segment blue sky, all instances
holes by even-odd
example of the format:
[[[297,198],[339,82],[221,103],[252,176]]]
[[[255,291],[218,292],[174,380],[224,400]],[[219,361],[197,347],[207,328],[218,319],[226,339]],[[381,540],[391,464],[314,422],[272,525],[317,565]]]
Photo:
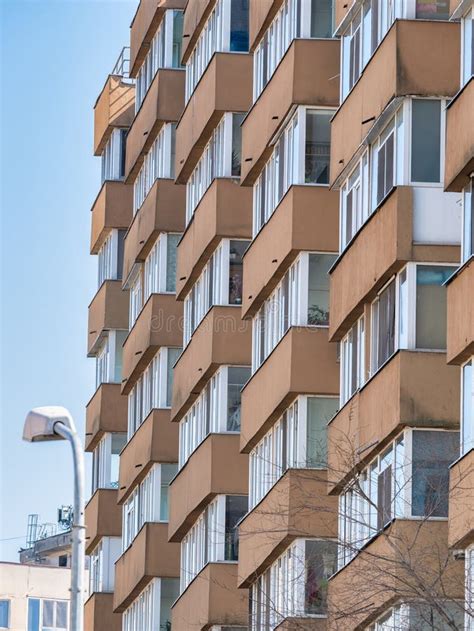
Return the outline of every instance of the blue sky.
[[[90,228],[90,208],[100,187],[100,159],[92,157],[93,105],[122,47],[129,43],[129,27],[138,2],[132,0],[0,0],[1,22],[1,155],[1,308],[0,529],[0,560],[17,561],[17,549],[24,543],[28,513],[39,513],[41,522],[56,521],[56,507],[72,502],[71,458],[66,443],[26,444],[21,439],[24,416],[30,408],[40,405],[60,404],[70,408],[83,438],[86,404],[94,390],[94,361],[86,357],[87,307],[96,289],[96,258],[88,255]]]

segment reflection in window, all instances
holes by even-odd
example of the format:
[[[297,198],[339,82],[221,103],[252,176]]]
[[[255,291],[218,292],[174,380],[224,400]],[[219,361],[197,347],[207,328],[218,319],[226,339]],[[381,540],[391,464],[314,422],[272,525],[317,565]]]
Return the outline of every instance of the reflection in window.
[[[225,550],[224,559],[228,561],[234,561],[238,560],[239,539],[238,534],[238,523],[247,512],[248,506],[248,500],[247,496],[239,496],[226,496],[225,529]]]
[[[240,367],[228,366],[228,386],[227,409],[227,431],[240,431],[241,405],[241,390],[250,377],[251,372],[249,367]]]
[[[309,254],[308,298],[308,325],[316,325],[329,326],[329,277],[328,272],[335,259],[334,257],[322,254]]]
[[[440,182],[441,148],[441,101],[432,99],[412,99],[412,139],[411,150],[412,154],[411,165],[411,181],[416,182]]]
[[[416,0],[416,19],[439,20],[449,20],[449,0]]]
[[[453,272],[453,268],[440,266],[421,265],[417,267],[416,286],[416,347],[420,349],[446,349],[447,303],[446,287],[443,285]]]
[[[247,52],[249,45],[249,0],[232,0],[231,3],[230,30],[230,44],[229,48],[231,52]]]
[[[328,423],[336,413],[339,406],[339,402],[337,398],[329,397],[307,397],[307,419],[306,442],[306,466],[312,468],[325,468],[327,465],[327,427]]]
[[[304,576],[305,582],[305,605],[304,610],[306,614],[315,615],[325,615],[327,612],[327,596],[328,580],[336,570],[336,553],[337,545],[335,541],[312,540],[305,541],[305,572]]]
[[[306,110],[306,117],[305,161],[305,183],[329,184],[330,143],[330,120],[333,113],[320,112],[317,110]]]
[[[243,269],[243,255],[249,243],[245,241],[230,241],[229,266],[229,304],[242,304],[242,291]]]

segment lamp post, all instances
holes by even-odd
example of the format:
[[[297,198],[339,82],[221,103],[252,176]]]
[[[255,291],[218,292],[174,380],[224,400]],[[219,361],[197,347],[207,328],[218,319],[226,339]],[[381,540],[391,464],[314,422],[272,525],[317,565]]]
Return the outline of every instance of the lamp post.
[[[23,435],[24,441],[33,442],[49,441],[64,439],[70,442],[72,450],[74,473],[74,508],[72,532],[71,579],[70,631],[83,631],[84,572],[85,564],[84,484],[84,458],[81,441],[78,435],[71,415],[66,408],[59,406],[36,407],[29,412],[25,420]]]

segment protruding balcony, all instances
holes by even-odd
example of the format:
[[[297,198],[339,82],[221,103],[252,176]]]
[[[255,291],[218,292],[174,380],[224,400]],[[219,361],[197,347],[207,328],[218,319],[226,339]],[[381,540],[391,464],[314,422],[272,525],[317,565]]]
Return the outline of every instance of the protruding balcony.
[[[129,292],[122,290],[122,282],[119,280],[105,280],[102,284],[89,306],[88,325],[88,342],[87,349],[89,358],[94,356],[101,341],[105,333],[110,330],[128,330]]]
[[[158,179],[153,185],[140,208],[134,216],[125,239],[123,274],[123,279],[127,279],[135,262],[144,261],[160,232],[170,232],[181,233],[184,229],[184,220],[186,200],[185,195],[185,187],[175,185],[173,180],[167,179]]]
[[[149,363],[153,356],[160,347],[171,347],[178,348],[182,346],[182,303],[177,302],[174,294],[152,294],[146,302],[132,328],[124,344],[123,351],[122,386],[122,394],[128,394],[139,377],[144,367]]]
[[[339,410],[328,426],[328,453],[330,476],[329,491],[338,491],[354,471],[354,467],[358,467],[370,461],[376,451],[405,426],[453,429],[459,429],[459,370],[446,365],[446,354],[440,353],[400,350]]]
[[[248,456],[239,453],[239,439],[238,435],[216,433],[208,435],[190,457],[188,461],[173,480],[169,490],[169,504],[170,508],[169,527],[169,535],[170,541],[181,541],[198,516],[216,495],[223,494],[236,495],[246,495],[248,491]]]
[[[182,184],[186,183],[214,129],[225,112],[247,112],[251,105],[252,93],[252,59],[250,55],[244,54],[216,52],[190,98],[177,127],[176,134],[176,182]]]
[[[269,220],[251,243],[244,256],[244,276],[243,285],[245,289],[242,298],[242,316],[248,318],[253,316],[278,283],[300,251],[338,252],[338,242],[339,198],[336,192],[329,191],[326,187],[292,186],[283,198]]]
[[[204,25],[215,3],[213,0],[187,0],[184,15],[182,50],[182,63],[185,64],[189,58]]]
[[[252,191],[241,187],[237,181],[230,178],[217,178],[211,184],[199,203],[179,245],[177,265],[177,298],[182,301],[201,272],[204,266],[222,238],[250,239],[252,230]]]
[[[132,218],[133,192],[133,187],[125,184],[119,181],[105,181],[102,186],[98,195],[92,207],[90,251],[91,254],[97,254],[105,239],[109,232],[113,229],[128,229]]]
[[[84,607],[84,631],[96,631],[103,629],[109,631],[121,631],[122,627],[122,615],[113,613],[113,593],[103,592],[95,592],[86,600]]]
[[[120,537],[122,530],[122,521],[121,508],[117,503],[117,489],[104,489],[102,488],[95,491],[86,506],[85,511],[86,535],[86,554],[89,554],[97,545],[102,537]]]
[[[242,127],[242,169],[241,180],[244,185],[252,185],[274,148],[270,143],[275,134],[287,118],[290,111],[294,105],[311,105],[325,107],[337,107],[339,103],[339,83],[333,79],[339,74],[339,40],[298,39],[293,41],[275,72],[244,120]]]
[[[445,178],[445,186],[447,191],[461,191],[469,182],[469,178],[474,169],[474,76],[469,81],[450,103],[447,110],[446,133]]]
[[[175,367],[173,379],[173,396],[171,417],[173,421],[179,421],[185,414],[197,397],[205,384],[220,365],[229,365],[244,366],[249,365],[251,356],[251,327],[249,322],[242,322],[240,309],[234,306],[214,306],[209,311],[192,335],[192,339],[184,350]]]
[[[120,384],[110,383],[102,383],[98,388],[87,405],[86,414],[85,451],[93,451],[97,444],[105,433],[126,433],[127,429],[127,418],[128,414],[126,397],[122,396],[120,392]]]
[[[447,359],[450,364],[461,364],[474,354],[474,306],[473,302],[474,288],[474,262],[472,258],[467,264],[463,266],[449,282],[447,288]]]
[[[168,523],[152,523],[148,522],[142,528],[130,546],[116,562],[115,569],[114,612],[123,612],[154,577],[169,578],[179,578],[179,545],[168,543],[167,533]]]
[[[336,346],[328,343],[327,329],[303,327],[291,327],[265,361],[253,375],[242,391],[241,438],[241,450],[248,453],[298,394],[306,394],[337,395],[339,391],[339,366],[336,360]]]
[[[124,82],[122,76],[114,75],[110,75],[107,79],[103,89],[96,102],[94,108],[94,155],[99,156],[102,152],[105,145],[114,127],[123,127],[128,128],[131,124],[134,116],[135,92],[135,86],[129,83]]]
[[[148,416],[129,441],[120,455],[120,470],[119,479],[118,502],[122,504],[128,497],[132,491],[146,475],[154,463],[176,463],[178,456],[178,425],[170,422],[170,411],[166,409],[154,409]]]
[[[474,542],[474,450],[471,449],[452,466],[450,472],[449,518],[449,526],[448,543],[451,548],[465,548]]]

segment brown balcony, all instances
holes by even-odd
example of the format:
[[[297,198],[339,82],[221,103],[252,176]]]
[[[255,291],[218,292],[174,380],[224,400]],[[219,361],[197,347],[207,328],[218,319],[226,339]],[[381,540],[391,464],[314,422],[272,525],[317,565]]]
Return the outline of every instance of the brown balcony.
[[[90,251],[91,254],[97,254],[109,232],[113,229],[128,229],[129,225],[132,220],[133,187],[118,181],[105,181],[102,186],[98,195],[92,207]]]
[[[239,527],[239,587],[247,587],[254,581],[255,577],[267,569],[272,563],[296,538],[303,537],[337,537],[337,498],[327,496],[327,472],[322,470],[300,469],[289,469],[254,509],[244,518]]]
[[[180,357],[174,369],[173,384],[173,396],[171,417],[173,421],[179,421],[185,414],[197,397],[205,384],[220,365],[248,366],[251,362],[251,328],[250,323],[242,321],[240,308],[233,306],[213,306],[194,332],[191,340]]]
[[[461,191],[469,182],[469,178],[474,169],[474,76],[469,81],[448,106],[447,112],[446,133],[445,176],[445,186],[447,191]]]
[[[450,472],[449,519],[448,543],[451,548],[464,548],[474,543],[474,450],[471,449],[452,466]]]
[[[145,304],[125,341],[123,349],[122,388],[122,394],[128,394],[144,369],[160,347],[173,347],[178,348],[182,346],[182,303],[177,302],[174,294],[152,294]]]
[[[120,384],[108,383],[102,383],[98,388],[87,405],[86,414],[85,451],[93,451],[97,444],[105,433],[126,433],[128,412],[127,405],[127,398],[121,395],[120,390]]]
[[[135,89],[134,85],[123,82],[122,77],[111,75],[107,78],[105,85],[94,106],[94,155],[100,156],[106,144],[114,127],[124,127],[128,128],[131,124],[134,116],[135,98]]]
[[[344,619],[344,629],[366,629],[373,620],[389,608],[399,599],[409,602],[420,598],[420,585],[429,586],[428,591],[431,597],[447,599],[463,599],[464,571],[464,562],[453,560],[447,546],[447,531],[448,525],[446,521],[396,520],[377,537],[347,565],[332,577],[329,582],[329,614],[328,629],[334,630],[340,629],[340,621]],[[440,586],[438,595],[436,586]]]
[[[228,178],[219,178],[214,180],[199,203],[179,245],[177,267],[177,298],[183,300],[200,273],[221,239],[226,237],[250,239],[252,235],[252,191],[239,186],[238,181]]]
[[[178,425],[170,422],[170,411],[165,409],[154,409],[148,416],[129,441],[120,455],[120,468],[119,487],[117,501],[122,504],[127,498],[135,487],[140,483],[147,474],[154,463],[176,463],[178,459]]]
[[[86,601],[84,607],[84,631],[97,631],[104,628],[108,631],[121,631],[122,627],[122,615],[113,613],[113,593],[99,592],[94,592]]]
[[[474,354],[474,307],[472,298],[474,289],[474,263],[472,259],[461,268],[447,286],[447,358],[449,363],[456,364],[461,364]]]
[[[143,162],[144,157],[151,147],[159,131],[164,123],[179,121],[184,105],[184,92],[185,72],[181,69],[159,69],[137,113],[127,136],[126,147],[126,157],[125,174],[127,183],[133,182]]]
[[[326,187],[292,186],[285,195],[269,220],[253,240],[244,257],[244,285],[242,312],[243,317],[252,317],[279,282],[300,251],[338,252],[339,198],[337,192],[329,191]]]
[[[120,537],[122,533],[122,521],[121,508],[117,503],[117,489],[98,489],[91,497],[85,508],[86,538],[86,554],[90,554],[97,545],[102,537]]]
[[[246,112],[251,105],[252,95],[252,58],[249,54],[229,53],[215,53],[186,106],[176,131],[176,183],[186,183],[214,129],[225,112]]]
[[[164,14],[167,9],[184,9],[187,0],[141,0],[134,17],[131,25],[130,42],[130,77],[136,77],[141,66],[150,48],[151,42],[159,26]]]
[[[415,204],[412,189],[408,187],[397,187],[365,224],[336,262],[330,273],[330,324],[329,333],[331,341],[339,341],[358,317],[363,313],[364,304],[374,299],[379,289],[409,261],[439,262],[456,263],[459,259],[459,246],[434,245],[415,243],[414,224],[419,204]]]
[[[174,232],[181,233],[184,229],[184,221],[186,201],[185,187],[174,184],[174,180],[160,179],[155,182],[140,208],[134,216],[125,239],[123,276],[126,280],[134,264],[140,261],[144,261],[160,232]]]
[[[110,330],[128,330],[129,292],[122,290],[122,282],[119,280],[106,280],[102,284],[89,306],[88,321],[88,342],[87,349],[89,358],[94,356],[101,341],[105,333]]]
[[[207,19],[215,4],[214,0],[187,0],[184,17],[182,48],[182,63],[185,64],[189,58],[198,38]]]
[[[339,83],[333,79],[339,75],[339,41],[318,39],[312,40],[298,39],[293,41],[273,75],[246,117],[242,126],[242,169],[241,180],[244,185],[252,185],[258,176],[274,148],[270,143],[275,134],[285,121],[294,105],[310,105],[326,107],[337,107],[339,103]]]
[[[181,541],[198,516],[217,494],[248,495],[248,456],[239,453],[239,435],[225,434],[209,434],[193,453],[185,465],[171,483],[169,491],[169,504],[170,508],[169,525],[169,541]]]
[[[459,24],[444,21],[408,20],[396,20],[364,70],[360,78],[333,118],[331,128],[331,152],[330,175],[332,185],[350,161],[377,119],[394,98],[409,95],[425,96],[440,95],[448,97],[455,95],[459,88],[460,43]]]
[[[179,578],[179,545],[168,543],[167,535],[168,523],[147,523],[143,526],[131,545],[119,558],[115,565],[114,612],[122,613],[154,577],[169,578]]]
[[[236,563],[208,563],[187,588],[174,604],[172,608],[172,628],[181,631],[199,631],[207,629],[214,625],[227,625],[247,627],[248,621],[248,591],[237,589],[237,579],[238,569]]]
[[[250,451],[298,394],[338,395],[339,390],[339,366],[336,361],[336,346],[328,342],[327,328],[291,327],[272,352],[247,383],[242,392],[241,437],[241,449],[246,452]]]
[[[453,429],[459,429],[459,372],[457,368],[446,365],[446,355],[442,353],[400,350],[396,353],[339,411],[329,424],[328,429],[330,484],[330,490],[336,491],[342,487],[355,466],[359,467],[366,463],[406,426]]]

